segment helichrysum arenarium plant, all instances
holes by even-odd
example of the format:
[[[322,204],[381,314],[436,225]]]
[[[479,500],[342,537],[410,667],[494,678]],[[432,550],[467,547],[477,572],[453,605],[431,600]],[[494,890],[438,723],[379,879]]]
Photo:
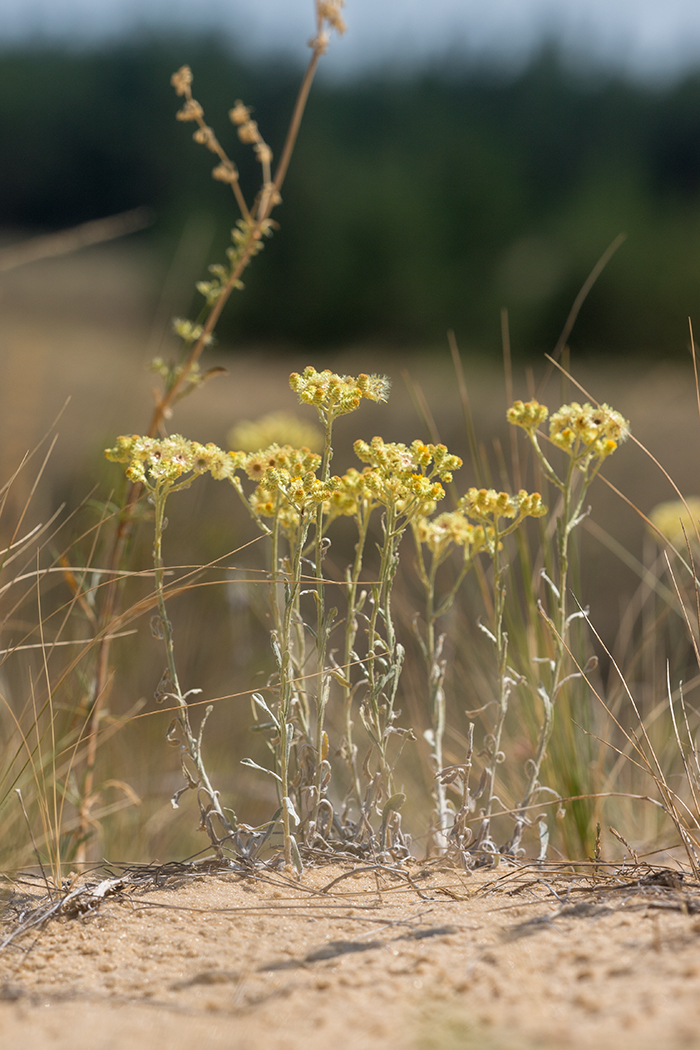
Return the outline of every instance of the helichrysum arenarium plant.
[[[434,783],[433,845],[440,853],[456,846],[476,860],[519,848],[530,802],[542,789],[537,779],[551,733],[555,699],[570,677],[564,676],[569,619],[566,600],[569,535],[581,519],[584,496],[601,465],[627,433],[627,422],[611,409],[567,405],[552,417],[549,439],[565,451],[567,469],[561,478],[541,451],[538,427],[548,412],[541,405],[516,403],[508,419],[525,427],[550,481],[563,495],[558,519],[558,582],[544,578],[556,599],[551,624],[556,656],[550,663],[551,682],[540,686],[544,717],[511,841],[498,845],[491,824],[503,807],[497,793],[497,776],[511,693],[525,678],[509,665],[505,616],[506,541],[525,521],[548,513],[539,493],[470,488],[452,512],[435,513],[462,461],[443,445],[358,440],[353,447],[363,469],[351,468],[341,476],[331,474],[333,423],[357,409],[363,399],[380,403],[388,398],[389,381],[377,375],[343,376],[309,367],[289,380],[301,403],[314,408],[325,435],[322,453],[275,444],[254,452],[226,451],[177,437],[158,439],[136,436],[121,438],[107,457],[125,464],[128,478],[143,485],[155,510],[154,566],[159,615],[157,634],[164,640],[167,666],[157,694],[175,700],[178,713],[168,735],[180,734],[185,786],[198,790],[202,823],[216,849],[241,847],[236,816],[224,807],[206,772],[202,752],[202,724],[195,734],[175,663],[172,633],[165,606],[162,540],[167,499],[206,473],[231,485],[268,542],[274,672],[267,688],[253,694],[261,729],[267,733],[273,763],[266,767],[247,759],[245,764],[271,776],[279,802],[268,828],[281,827],[285,864],[301,871],[303,849],[355,848],[372,855],[406,856],[410,843],[400,820],[405,797],[398,773],[401,754],[415,739],[414,728],[402,722],[397,701],[405,652],[396,630],[392,602],[404,534],[411,529],[425,598],[424,630],[419,635],[427,673],[426,703]],[[481,628],[495,650],[495,712],[481,744],[480,788],[469,794],[468,771],[461,767],[462,806],[447,801],[446,787],[455,779],[445,767],[443,753],[446,713],[442,643],[435,635],[436,621],[450,609],[476,557],[490,560],[493,622]],[[323,562],[334,523],[341,517],[354,519],[358,543],[345,575],[345,608],[329,608]],[[438,570],[455,548],[463,551],[459,571],[444,592],[437,591]],[[342,738],[330,742],[325,717],[335,689],[342,708]],[[334,753],[349,773],[342,796],[337,795],[331,758]],[[366,557],[373,518],[379,526],[376,558]],[[365,734],[360,755],[354,726],[358,717]],[[469,817],[465,799],[481,805]],[[342,642],[338,650],[331,642],[336,633]],[[475,834],[466,824],[477,821]]]
[[[563,689],[578,675],[571,671],[569,652],[569,628],[573,619],[581,615],[580,609],[569,612],[569,574],[571,534],[587,515],[584,504],[588,490],[606,460],[629,435],[629,424],[620,413],[605,404],[596,406],[574,402],[563,406],[549,418],[549,443],[564,454],[563,470],[556,471],[542,447],[544,439],[539,429],[549,416],[548,408],[533,400],[529,402],[516,401],[507,413],[508,421],[525,431],[546,479],[560,494],[560,507],[556,521],[556,560],[557,580],[553,580],[543,571],[542,576],[549,591],[552,611],[549,615],[540,607],[550,627],[554,645],[554,657],[545,662],[549,669],[548,680],[539,684],[538,691],[542,704],[543,716],[534,758],[529,762],[526,787],[518,808],[515,831],[508,848],[514,852],[519,848],[528,809],[543,788],[538,780],[552,732],[555,706]]]
[[[503,543],[528,517],[539,518],[548,513],[539,493],[528,493],[523,489],[515,496],[493,490],[471,488],[460,502],[460,510],[483,528],[485,546],[492,564],[492,576],[494,619],[493,630],[482,626],[495,648],[497,676],[496,715],[492,731],[487,734],[484,744],[484,772],[482,817],[473,848],[477,851],[499,852],[492,835],[491,825],[496,799],[496,769],[505,758],[501,746],[511,691],[518,682],[518,675],[508,666],[508,638],[504,628],[504,614],[506,597],[505,572],[502,562]]]

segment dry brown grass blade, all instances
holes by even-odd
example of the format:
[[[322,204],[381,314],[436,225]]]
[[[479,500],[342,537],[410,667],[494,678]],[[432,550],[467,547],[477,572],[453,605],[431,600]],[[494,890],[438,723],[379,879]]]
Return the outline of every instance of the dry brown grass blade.
[[[627,233],[620,233],[614,239],[594,266],[581,288],[573,303],[570,311],[551,356],[546,354],[552,365],[559,366],[558,359],[563,351],[583,305],[593,287],[609,262],[626,239]],[[551,366],[545,373],[537,389],[542,390],[546,385],[551,374]]]
[[[632,743],[655,783],[660,794],[664,808],[676,828],[695,877],[700,877],[700,866],[696,850],[697,843],[693,841],[686,819],[690,820],[693,831],[700,831],[699,815],[691,810],[682,798],[670,786],[652,743],[637,704],[619,665],[592,623],[586,614],[585,620],[611,662],[627,695],[640,727],[642,737],[651,757],[651,762],[635,733],[626,731],[619,721],[613,714],[571,651],[567,650],[583,679],[628,741]]]
[[[75,227],[52,234],[32,238],[0,250],[0,272],[7,272],[27,264],[72,253],[81,249],[109,241],[146,228],[152,224],[155,218],[154,212],[150,208],[138,207],[109,217],[83,223]]]
[[[695,788],[694,779],[688,763],[684,745],[682,743],[677,723],[672,694],[670,678],[670,667],[667,661],[667,686],[668,702],[674,730],[674,734],[686,775],[686,777],[693,800],[696,814],[700,814],[700,805]],[[696,816],[695,820],[698,830],[700,830],[700,823]]]

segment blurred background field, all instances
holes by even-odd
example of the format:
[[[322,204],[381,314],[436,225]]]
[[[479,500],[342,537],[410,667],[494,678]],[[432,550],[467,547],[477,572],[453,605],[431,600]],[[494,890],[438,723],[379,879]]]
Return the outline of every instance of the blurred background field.
[[[424,399],[440,439],[466,460],[456,480],[460,493],[475,481],[446,329],[456,331],[476,429],[497,488],[506,484],[499,463],[510,460],[500,310],[508,308],[515,397],[537,396],[552,407],[584,396],[555,373],[538,390],[571,304],[598,258],[621,232],[627,235],[584,304],[565,357],[575,377],[594,397],[619,409],[687,496],[699,492],[700,443],[686,318],[700,319],[700,73],[690,68],[652,80],[613,65],[582,64],[551,42],[513,65],[458,53],[382,73],[379,64],[315,86],[279,214],[280,229],[246,278],[246,289],[229,307],[207,362],[228,370],[178,407],[171,429],[224,446],[235,422],[294,406],[286,376],[308,364],[341,372],[383,372],[394,380],[388,406],[367,406],[337,428],[335,471],[353,464],[351,444],[357,436],[403,441],[433,436],[420,401]],[[224,189],[210,179],[207,156],[176,121],[170,73],[187,61],[207,118],[224,135],[227,109],[243,97],[274,148],[279,147],[298,82],[297,64],[287,53],[274,61],[208,35],[178,37],[171,32],[65,44],[54,38],[21,38],[0,52],[0,112],[5,160],[0,181],[0,263],[27,239],[134,208],[149,208],[149,227],[112,243],[0,272],[0,480],[8,479],[49,430],[59,437],[35,492],[39,452],[9,488],[0,523],[6,541],[31,496],[21,531],[82,506],[44,553],[53,557],[74,536],[93,528],[101,512],[83,501],[107,501],[120,480],[101,454],[118,434],[144,431],[151,411],[149,359],[174,352],[169,320],[196,310],[195,282],[223,255],[235,217]],[[185,683],[217,701],[209,729],[214,776],[251,825],[269,816],[272,796],[264,779],[240,775],[240,758],[262,756],[250,734],[250,691],[269,675],[264,589],[256,547],[237,550],[255,536],[227,495],[203,484],[177,502],[166,538],[166,557],[173,565],[224,559],[219,583],[175,600],[171,606]],[[169,718],[152,704],[163,661],[146,616],[128,626],[137,632],[116,642],[107,719],[130,719],[100,747],[96,779],[103,788],[91,852],[137,861],[201,849],[194,809],[174,815],[168,800],[181,781],[175,755],[163,744]],[[636,512],[600,481],[592,490],[593,515],[583,528],[580,578],[575,588],[608,647],[624,662],[645,714],[663,701],[664,653],[673,659],[675,676],[695,674],[679,612],[643,578],[659,550]],[[450,762],[463,756],[467,717],[488,674],[461,642],[480,612],[477,596],[450,623]],[[675,493],[638,447],[627,445],[607,463],[603,474],[645,513]],[[0,671],[8,705],[26,716],[43,667],[34,650],[9,655]],[[3,648],[38,643],[36,595],[28,586],[25,600],[6,607]],[[615,760],[582,732],[576,739],[592,786],[604,788]],[[648,809],[626,807],[627,838],[654,842],[660,826]],[[427,725],[412,654],[404,678],[406,713],[419,730]],[[69,725],[80,722],[80,687],[73,678],[56,696]],[[71,599],[70,580],[57,571],[45,599],[52,611]],[[526,758],[530,729],[516,719],[510,729],[514,762]],[[404,775],[425,785],[430,778],[420,741]],[[148,567],[151,536],[144,525],[132,551],[134,568]],[[71,549],[67,561],[95,558],[90,532]],[[606,697],[620,693],[609,663],[599,648]],[[409,551],[401,573],[405,599],[415,587]],[[589,834],[604,810],[592,804],[582,817]],[[88,612],[65,630],[89,632]],[[23,831],[13,816],[10,855]],[[244,182],[255,174],[238,155]],[[60,672],[66,658],[58,651],[50,657]]]
[[[509,305],[515,355],[533,355],[552,344],[575,295],[601,253],[622,232],[628,236],[582,314],[571,344],[580,352],[682,356],[686,347],[685,318],[699,306],[700,266],[695,246],[700,230],[700,77],[691,72],[671,83],[642,85],[613,72],[577,72],[555,49],[545,48],[521,70],[494,70],[461,62],[425,66],[400,79],[374,71],[358,79],[316,84],[279,216],[281,229],[267,248],[265,262],[248,274],[246,294],[223,320],[222,336],[229,340],[329,350],[359,341],[416,349],[442,340],[446,325],[488,358],[499,354],[498,311]],[[208,158],[177,121],[169,74],[187,60],[195,72],[195,93],[227,144],[226,113],[236,97],[254,105],[255,116],[274,149],[281,143],[299,77],[295,65],[244,64],[214,39],[103,44],[98,51],[68,53],[46,45],[0,53],[0,112],[5,154],[0,224],[10,235],[65,227],[143,205],[154,209],[154,226],[139,236],[163,273],[179,251],[189,264],[178,272],[182,297],[205,262],[222,256],[233,220],[229,199],[209,177]],[[243,188],[254,187],[254,162],[239,150]]]

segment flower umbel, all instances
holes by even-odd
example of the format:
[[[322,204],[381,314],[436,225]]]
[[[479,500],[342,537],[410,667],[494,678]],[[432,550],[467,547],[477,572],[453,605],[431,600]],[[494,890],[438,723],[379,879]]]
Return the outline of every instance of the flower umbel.
[[[583,458],[586,462],[591,458],[605,459],[629,436],[629,422],[619,413],[606,404],[594,408],[588,401],[582,405],[576,402],[563,406],[551,416],[549,427],[550,440],[556,445],[576,459]]]
[[[426,545],[433,555],[440,559],[451,545],[463,547],[465,559],[471,558],[487,546],[487,535],[490,529],[471,524],[461,511],[444,512],[433,519],[423,518],[418,521],[417,528],[419,541]]]
[[[133,435],[118,437],[116,447],[105,450],[105,457],[111,461],[127,464],[126,474],[130,481],[143,483],[149,490],[164,482],[172,485],[183,480],[183,487],[197,476],[208,472],[217,480],[232,480],[236,471],[241,465],[241,453],[225,452],[213,443],[204,445],[177,435],[162,439]]]
[[[298,395],[300,402],[315,406],[321,415],[333,418],[352,412],[359,407],[360,402],[363,398],[376,402],[387,401],[391,383],[385,376],[361,374],[357,377],[339,375],[327,370],[318,373],[312,366],[308,366],[303,373],[291,373],[289,380],[290,387]]]
[[[377,502],[392,507],[401,514],[413,517],[430,513],[435,502],[443,498],[445,493],[441,482],[449,483],[452,479],[452,471],[462,466],[461,458],[449,453],[445,445],[426,444],[416,439],[410,446],[400,443],[385,443],[381,437],[374,437],[370,443],[361,440],[355,441],[354,450],[360,460],[368,464],[370,469],[365,472],[365,483]]]
[[[464,497],[459,501],[459,510],[468,517],[480,523],[484,527],[486,544],[491,551],[496,537],[500,540],[515,530],[526,517],[541,517],[547,513],[547,508],[543,503],[540,493],[528,493],[521,489],[516,496],[490,489],[482,489],[470,488]],[[503,518],[511,519],[510,524],[505,527],[500,526],[499,521]]]
[[[533,433],[547,419],[548,413],[548,408],[534,400],[525,403],[519,400],[514,402],[512,406],[507,412],[507,418],[510,423],[514,425],[520,426],[529,433]]]

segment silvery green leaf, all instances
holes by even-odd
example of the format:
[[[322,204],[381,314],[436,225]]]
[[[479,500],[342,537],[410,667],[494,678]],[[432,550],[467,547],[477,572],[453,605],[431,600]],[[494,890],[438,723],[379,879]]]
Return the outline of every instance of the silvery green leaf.
[[[246,758],[240,761],[242,765],[252,768],[267,774],[275,778],[280,783],[282,782],[280,776],[275,772],[258,764],[251,759]]]
[[[288,796],[282,798],[282,803],[287,812],[294,822],[297,827],[300,823],[300,819],[292,801]]]
[[[539,863],[546,860],[547,853],[549,842],[549,830],[546,820],[541,816],[538,821],[538,828],[540,843],[540,850],[538,858]]]
[[[495,635],[484,625],[480,619],[477,621],[477,625],[480,630],[489,637],[491,641],[495,644],[497,644],[497,640]]]
[[[561,595],[559,590],[550,578],[544,569],[540,569],[540,574],[541,576],[549,586],[556,598],[560,601]]]
[[[586,518],[590,515],[592,509],[590,505],[588,508],[574,519],[570,524],[568,532],[572,530]]]
[[[279,729],[279,723],[274,714],[267,704],[263,696],[259,693],[253,693],[252,698],[256,705],[264,710],[272,720],[276,727]]]
[[[290,835],[290,841],[293,865],[299,877],[303,872],[303,866],[297,843],[294,837]]]

